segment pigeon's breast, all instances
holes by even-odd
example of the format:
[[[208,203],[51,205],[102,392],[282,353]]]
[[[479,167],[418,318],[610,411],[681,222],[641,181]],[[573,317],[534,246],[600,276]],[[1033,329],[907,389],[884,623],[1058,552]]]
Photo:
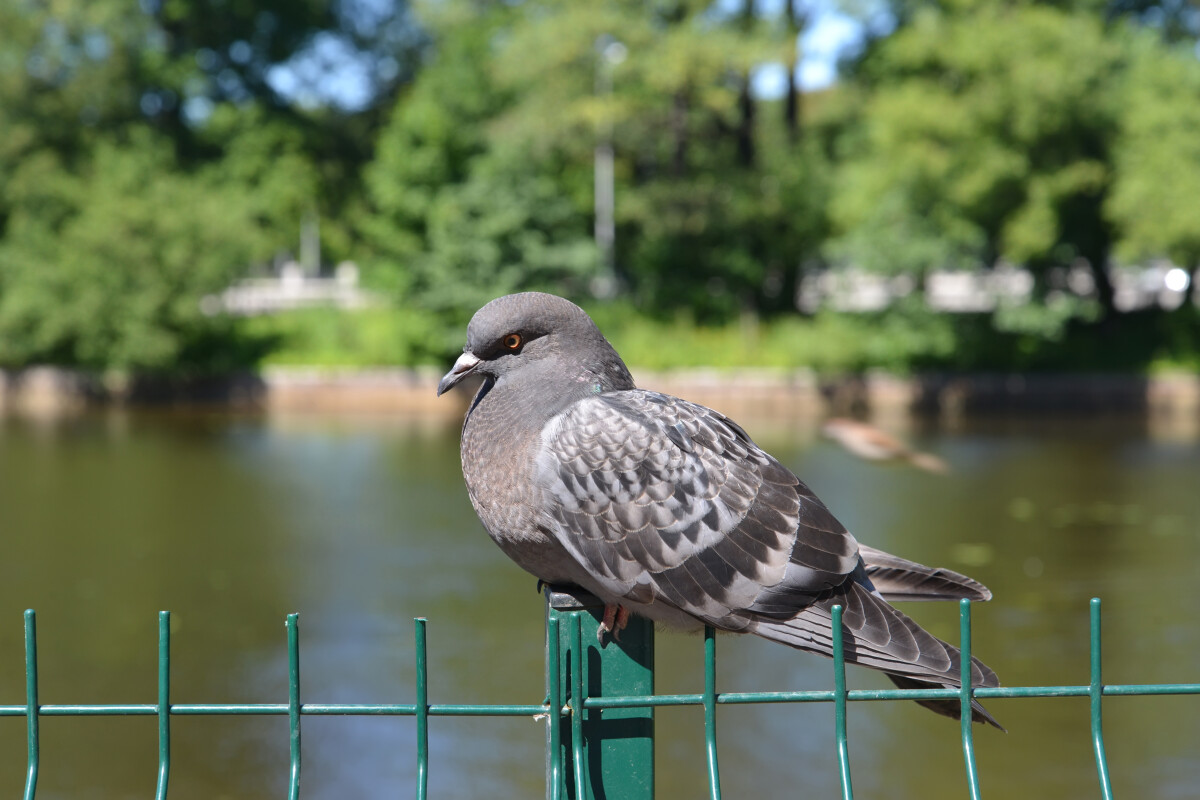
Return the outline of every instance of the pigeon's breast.
[[[502,399],[490,395],[474,407],[464,424],[461,447],[462,468],[469,496],[477,514],[491,537],[509,557],[525,570],[548,582],[569,582],[571,560],[559,544],[546,535],[544,522],[540,516],[545,506],[541,490],[534,480],[534,455],[539,445],[540,429],[530,429],[528,416],[522,415],[518,404],[493,402]]]

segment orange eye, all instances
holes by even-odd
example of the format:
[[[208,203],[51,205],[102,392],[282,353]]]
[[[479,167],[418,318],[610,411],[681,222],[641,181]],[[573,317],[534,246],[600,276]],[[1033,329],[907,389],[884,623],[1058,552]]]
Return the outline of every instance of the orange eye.
[[[513,333],[504,337],[503,344],[505,348],[511,351],[516,351],[522,343],[522,338],[519,334]]]

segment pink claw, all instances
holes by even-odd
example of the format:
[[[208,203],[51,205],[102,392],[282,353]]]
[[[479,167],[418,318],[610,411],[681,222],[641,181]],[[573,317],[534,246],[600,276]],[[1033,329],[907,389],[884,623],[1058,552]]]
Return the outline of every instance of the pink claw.
[[[606,604],[603,618],[597,630],[597,639],[603,646],[605,633],[611,633],[614,641],[620,641],[620,632],[626,628],[630,617],[630,612],[621,605]]]

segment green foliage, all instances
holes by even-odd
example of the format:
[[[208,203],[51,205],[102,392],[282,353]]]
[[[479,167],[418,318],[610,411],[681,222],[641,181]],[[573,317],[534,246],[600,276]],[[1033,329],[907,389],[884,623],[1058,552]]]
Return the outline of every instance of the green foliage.
[[[1168,315],[1144,312],[1126,315],[1117,331],[1071,323],[1054,342],[1036,334],[996,331],[985,314],[931,315],[915,308],[895,313],[846,314],[822,313],[808,319],[790,316],[764,320],[748,315],[722,325],[700,324],[683,311],[669,319],[646,316],[627,303],[589,304],[588,311],[631,366],[648,370],[715,369],[733,372],[746,369],[789,371],[808,368],[820,375],[836,375],[882,369],[901,374],[922,370],[959,370],[1089,372],[1200,369],[1200,311],[1190,307]],[[462,326],[423,308],[374,308],[351,312],[318,309],[237,320],[235,330],[243,349],[235,354],[251,365],[347,367],[430,365],[445,370],[462,344]]]
[[[124,0],[64,0],[52,4],[6,3],[0,11],[0,123],[6,132],[0,144],[0,364],[13,365],[40,362],[150,370],[227,367],[255,353],[236,341],[231,321],[203,316],[198,302],[293,242],[302,217],[318,209],[335,213],[356,181],[363,125],[327,113],[299,114],[285,104],[266,81],[268,69],[302,52],[317,33],[352,24],[331,0],[261,0],[214,10],[209,3]],[[324,227],[335,257],[343,256],[352,241],[335,219]]]
[[[1122,234],[1118,246],[1118,253],[1129,261],[1165,256],[1190,267],[1200,266],[1200,226],[1197,222],[1196,200],[1200,195],[1200,64],[1191,48],[1164,48],[1147,34],[1137,38],[1128,70],[1124,77],[1122,134],[1114,153],[1115,185],[1106,209]]]
[[[1098,18],[1033,5],[972,3],[956,14],[924,11],[875,50],[863,69],[870,89],[863,98],[862,130],[849,136],[832,212],[842,234],[834,243],[835,253],[868,267],[918,273],[941,267],[989,264],[999,257],[1036,267],[1067,263],[1079,255],[1104,264],[1107,225],[1099,208],[1111,178],[1107,157],[1117,112],[1112,91],[1119,51]]]
[[[18,202],[0,249],[0,363],[19,364],[37,361],[94,366],[159,369],[188,365],[189,347],[221,328],[222,322],[206,319],[200,310],[199,297],[223,288],[241,265],[270,246],[247,221],[253,206],[241,191],[224,186],[214,174],[188,176],[171,172],[172,158],[168,148],[148,131],[140,131],[126,147],[99,145],[91,163],[76,176],[61,172],[46,153],[16,169],[8,194]]]
[[[825,375],[881,368],[903,373],[920,364],[943,362],[951,355],[956,343],[951,320],[926,314],[845,314],[823,313],[811,318],[785,317],[764,321],[750,315],[723,325],[705,325],[682,313],[669,320],[649,318],[626,305],[608,304],[587,308],[628,364],[648,369],[665,370],[713,367],[723,369],[758,368],[789,370],[808,368]]]
[[[1104,3],[1003,3],[966,0],[952,3],[907,3],[899,31],[874,46],[858,68],[859,83],[852,95],[861,110],[845,134],[831,211],[837,233],[828,247],[833,258],[878,271],[921,275],[938,268],[987,268],[1003,260],[1035,271],[1035,302],[1021,306],[1002,305],[992,318],[996,330],[1054,342],[1062,339],[1072,322],[1098,321],[1113,314],[1113,291],[1104,270],[1114,253],[1130,261],[1166,256],[1191,266],[1200,261],[1200,245],[1190,199],[1200,190],[1200,153],[1194,132],[1200,124],[1200,65],[1190,48],[1168,47],[1155,34],[1103,19]],[[1082,258],[1092,267],[1097,290],[1091,298],[1074,295],[1054,285],[1053,274]]]
[[[663,177],[623,196],[625,218],[637,221],[636,234],[626,251],[629,262],[637,265],[637,273],[630,278],[630,295],[641,308],[667,312],[685,308],[708,322],[733,319],[745,311],[771,313],[790,310],[804,259],[814,259],[826,230],[823,202],[829,192],[829,166],[815,139],[794,147],[784,146],[781,124],[778,139],[760,153],[761,166],[723,175],[701,171],[684,179]]]
[[[749,316],[724,325],[701,325],[682,313],[671,320],[648,317],[624,302],[589,306],[589,311],[627,361],[635,367],[658,370],[701,368],[735,369],[750,368],[789,370],[808,368],[829,375],[881,366],[901,373],[919,364],[945,362],[956,344],[954,329],[949,319],[924,315],[852,315],[822,314],[810,319],[791,317],[765,321]],[[267,351],[256,363],[267,365],[342,367],[432,365],[445,368],[462,344],[462,328],[423,308],[377,308],[351,312],[316,309],[238,320],[237,334],[245,340],[259,343]]]
[[[792,146],[779,119],[756,120],[744,104],[748,72],[762,58],[787,55],[778,31],[744,15],[716,16],[706,3],[682,3],[667,7],[617,2],[596,7],[546,0],[467,14],[457,2],[439,6],[429,25],[437,32],[437,51],[381,136],[378,161],[366,173],[374,211],[361,226],[374,251],[374,272],[389,274],[399,297],[463,314],[498,294],[524,288],[547,288],[578,296],[598,277],[599,259],[592,242],[593,150],[611,136],[616,162],[617,270],[627,293],[646,309],[692,308],[707,319],[727,319],[745,309],[786,310],[801,259],[816,252],[822,228],[823,154],[818,146]]]
[[[441,190],[427,216],[429,253],[416,259],[413,265],[424,305],[436,310],[473,310],[497,295],[530,289],[551,289],[567,294],[579,294],[596,271],[595,250],[577,214],[551,178],[514,169],[514,161],[498,158],[479,163],[468,180]]]
[[[462,319],[482,303],[505,292],[562,285],[569,278],[585,278],[595,263],[585,224],[555,181],[539,171],[527,152],[518,146],[507,148],[488,142],[488,126],[507,103],[508,94],[496,83],[489,61],[499,22],[496,18],[442,19],[441,24],[453,27],[438,53],[380,135],[377,159],[365,173],[373,209],[359,224],[372,250],[367,262],[372,282],[391,287],[398,297]]]
[[[1064,267],[1166,257],[1190,268],[1200,264],[1200,234],[1193,207],[1200,190],[1200,62],[1195,57],[1198,18],[1181,4],[1138,0],[892,0],[895,31],[871,41],[834,90],[776,102],[753,96],[751,75],[762,64],[794,64],[801,20],[763,3],[526,0],[520,3],[427,2],[415,21],[405,0],[255,0],[217,6],[192,0],[61,0],[0,6],[0,364],[45,362],[139,370],[220,369],[244,363],[401,364],[444,360],[470,312],[499,293],[544,288],[588,303],[610,282],[593,237],[595,155],[611,145],[614,165],[617,304],[593,306],[633,363],[859,370],[873,367],[1038,369],[1103,364],[1193,363],[1197,346],[1194,308],[1121,319],[1131,341],[1112,343],[1113,292],[1102,270],[1095,270],[1096,292],[1086,297],[1060,286]],[[847,265],[918,278],[940,268],[984,269],[1006,260],[1035,273],[1035,302],[982,315],[935,316],[912,298],[883,314],[795,316],[793,298],[807,268]],[[254,321],[205,316],[199,300],[292,250],[302,218],[320,217],[324,263],[354,258],[389,305],[349,316],[317,310]],[[351,111],[317,85],[297,88],[298,103],[278,93],[266,78],[280,64],[315,75],[314,53],[333,40],[369,67],[367,106]]]
[[[444,319],[422,308],[376,308],[351,312],[323,309],[305,310],[239,320],[236,326],[241,338],[265,343],[269,349],[259,363],[266,365],[337,367],[402,366],[426,364],[444,366],[453,352],[461,347],[461,328],[449,326]]]
[[[321,188],[321,179],[311,154],[307,152],[303,131],[254,107],[242,109],[225,106],[216,110],[206,126],[199,133],[204,141],[213,143],[223,155],[219,160],[214,159],[207,167],[219,181],[243,192],[252,207],[246,210],[250,218],[280,234],[294,230],[302,216],[316,206]]]

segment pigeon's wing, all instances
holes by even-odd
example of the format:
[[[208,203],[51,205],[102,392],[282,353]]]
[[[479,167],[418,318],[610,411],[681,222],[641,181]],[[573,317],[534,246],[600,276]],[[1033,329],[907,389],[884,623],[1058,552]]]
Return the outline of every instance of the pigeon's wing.
[[[650,391],[630,390],[589,397],[557,416],[542,431],[534,477],[545,499],[542,515],[545,533],[561,544],[603,596],[643,606],[661,603],[719,629],[752,632],[808,651],[832,654],[831,609],[843,604],[847,660],[899,675],[944,685],[959,684],[958,650],[932,636],[882,599],[867,576],[856,541],[802,482],[754,443],[736,424],[711,409]],[[975,658],[974,685],[996,685],[995,674]]]
[[[737,424],[710,409],[659,393],[631,390],[588,397],[553,419],[542,432],[536,479],[546,498],[546,532],[561,543],[606,594],[645,604],[662,601],[702,621],[726,629],[744,629],[752,617],[788,618],[829,590],[842,584],[859,565],[858,543],[801,481],[756,445]]]

